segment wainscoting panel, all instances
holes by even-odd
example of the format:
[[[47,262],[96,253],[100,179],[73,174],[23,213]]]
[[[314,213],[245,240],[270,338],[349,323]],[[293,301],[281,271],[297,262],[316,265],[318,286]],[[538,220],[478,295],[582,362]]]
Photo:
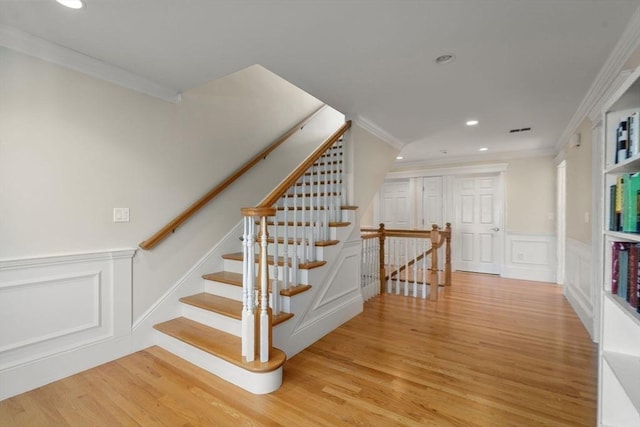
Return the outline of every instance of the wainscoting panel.
[[[593,279],[591,273],[591,246],[590,246],[579,241],[567,238],[566,245],[566,260],[564,292],[565,296],[593,339],[594,327],[594,308],[592,291],[593,283]]]
[[[131,328],[131,263],[135,249],[0,261],[0,400],[80,371],[104,362],[103,358],[108,352],[98,350],[94,357],[85,352],[81,363],[74,359],[80,356],[71,354],[80,349],[88,349],[94,345],[130,336]]]
[[[507,232],[506,237],[505,263],[503,267],[502,275],[503,277],[555,283],[556,275],[556,239],[555,235],[542,234],[519,234]]]

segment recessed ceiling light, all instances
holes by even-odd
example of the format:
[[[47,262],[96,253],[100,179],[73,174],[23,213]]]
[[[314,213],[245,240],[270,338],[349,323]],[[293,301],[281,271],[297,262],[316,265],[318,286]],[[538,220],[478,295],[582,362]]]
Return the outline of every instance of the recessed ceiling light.
[[[396,160],[401,160],[405,158],[402,156],[398,156],[397,155]]]
[[[487,147],[483,147],[479,149],[479,151],[484,152],[484,151],[488,151],[488,148]]]
[[[480,122],[477,120],[470,120],[466,122],[466,125],[469,126],[474,126],[478,124]]]
[[[81,0],[56,0],[58,3],[66,7],[73,9],[80,9],[84,7],[84,2]]]
[[[444,54],[439,56],[435,59],[435,63],[438,64],[446,64],[454,61],[455,57],[455,55],[451,54]]]

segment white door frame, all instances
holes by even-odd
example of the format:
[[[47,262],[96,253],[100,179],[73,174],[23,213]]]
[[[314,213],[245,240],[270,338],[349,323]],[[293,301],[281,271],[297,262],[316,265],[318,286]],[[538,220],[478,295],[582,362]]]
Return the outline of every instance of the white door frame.
[[[564,284],[565,278],[565,262],[566,258],[565,254],[566,240],[566,160],[562,159],[557,165],[557,204],[556,221],[557,243],[557,272],[556,283],[562,285]]]

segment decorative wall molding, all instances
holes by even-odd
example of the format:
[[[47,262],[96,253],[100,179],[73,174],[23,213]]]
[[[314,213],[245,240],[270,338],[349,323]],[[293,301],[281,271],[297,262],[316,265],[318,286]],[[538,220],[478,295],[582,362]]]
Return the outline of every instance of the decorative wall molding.
[[[387,173],[385,180],[396,179],[406,179],[420,177],[445,176],[454,175],[463,175],[482,174],[499,173],[507,171],[508,165],[507,163],[497,163],[495,164],[472,165],[466,166],[446,167],[434,169],[415,169],[399,171],[394,171]]]
[[[593,120],[594,115],[598,114],[602,111],[602,107],[601,103],[608,98],[605,94],[610,85],[618,78],[624,64],[633,52],[640,44],[640,7],[638,7],[633,14],[624,32],[593,82],[585,96],[555,145],[555,150],[560,151],[565,143],[569,140],[570,135],[576,130],[585,117],[589,117]]]
[[[508,278],[555,283],[556,277],[556,236],[553,234],[530,234],[507,232],[505,236],[506,247],[505,248],[505,263],[502,270],[502,276]]]
[[[0,25],[0,45],[36,58],[62,66],[121,86],[154,97],[173,103],[180,103],[181,95],[177,89],[165,86],[143,77],[97,59],[9,26]]]
[[[592,258],[591,251],[591,246],[571,238],[567,238],[566,247],[566,259],[564,293],[566,298],[580,319],[592,338],[594,337],[594,311],[593,279],[591,269]]]
[[[0,261],[0,400],[90,368],[128,353],[131,329],[132,295],[132,259],[136,249],[122,249],[109,251],[36,257]]]
[[[405,143],[397,139],[387,132],[376,125],[372,122],[365,118],[359,115],[355,115],[352,119],[356,125],[366,130],[391,146],[399,150],[400,150],[404,147]]]
[[[484,161],[505,161],[526,158],[532,158],[550,156],[555,156],[557,151],[553,148],[522,151],[494,152],[490,153],[485,153],[463,156],[449,156],[430,159],[432,160],[406,161],[398,161],[392,166],[396,169],[400,168],[404,169],[409,168],[418,169],[431,168],[438,165],[445,165],[457,163],[462,163]]]

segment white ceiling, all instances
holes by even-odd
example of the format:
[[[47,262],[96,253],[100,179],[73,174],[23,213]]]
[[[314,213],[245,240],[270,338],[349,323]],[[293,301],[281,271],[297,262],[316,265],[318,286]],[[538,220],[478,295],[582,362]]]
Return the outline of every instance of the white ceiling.
[[[0,0],[0,24],[50,41],[128,71],[178,93],[243,68],[258,63],[339,110],[358,117],[406,146],[402,150],[406,162],[453,160],[459,156],[482,155],[527,150],[551,151],[623,32],[640,0],[311,0],[85,0],[87,7],[79,11],[65,9],[51,0]],[[437,66],[433,59],[444,53],[455,53],[455,62]],[[509,134],[510,128],[532,127],[531,133]],[[471,129],[463,123],[473,117],[481,123]],[[490,148],[486,154],[477,152],[483,146]]]

